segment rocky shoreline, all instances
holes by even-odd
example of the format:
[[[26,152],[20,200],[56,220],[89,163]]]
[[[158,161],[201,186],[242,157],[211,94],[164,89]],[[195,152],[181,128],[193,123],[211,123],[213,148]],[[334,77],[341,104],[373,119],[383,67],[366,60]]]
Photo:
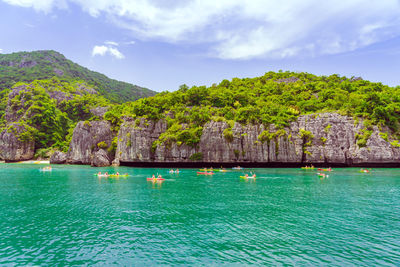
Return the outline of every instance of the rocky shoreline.
[[[74,130],[68,153],[55,152],[49,161],[53,164],[83,164],[101,167],[113,165],[136,166],[194,167],[205,166],[234,166],[238,165],[257,167],[296,167],[311,163],[317,166],[369,166],[373,167],[382,166],[395,167],[400,166],[400,148],[386,139],[382,133],[390,130],[371,126],[370,134],[364,146],[360,146],[357,142],[359,135],[365,128],[362,121],[356,121],[352,118],[334,113],[321,113],[302,116],[283,129],[276,129],[272,124],[268,129],[261,125],[241,125],[237,122],[231,129],[232,137],[227,139],[223,132],[230,127],[226,122],[209,121],[203,128],[203,133],[200,141],[196,146],[192,147],[185,144],[159,144],[154,148],[153,144],[166,129],[167,125],[163,119],[155,122],[144,119],[136,120],[125,118],[118,133],[113,132],[111,125],[108,121],[79,122]],[[34,150],[32,144],[18,140],[12,132],[0,134],[0,157],[6,161],[18,161],[32,159]],[[116,151],[111,150],[112,142],[116,136]]]

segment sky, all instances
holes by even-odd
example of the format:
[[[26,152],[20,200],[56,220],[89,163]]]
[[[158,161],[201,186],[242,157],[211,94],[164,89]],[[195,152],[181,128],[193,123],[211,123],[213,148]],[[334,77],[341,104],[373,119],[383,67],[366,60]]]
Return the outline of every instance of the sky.
[[[100,72],[111,78],[131,83],[157,91],[175,91],[182,85],[209,85],[228,79],[260,76],[269,71],[286,71],[307,72],[319,75],[337,74],[348,77],[355,76],[393,86],[400,85],[400,0],[328,0],[324,1],[316,0],[217,0],[20,0],[0,0],[0,53],[51,49],[62,53],[69,59],[92,70]]]

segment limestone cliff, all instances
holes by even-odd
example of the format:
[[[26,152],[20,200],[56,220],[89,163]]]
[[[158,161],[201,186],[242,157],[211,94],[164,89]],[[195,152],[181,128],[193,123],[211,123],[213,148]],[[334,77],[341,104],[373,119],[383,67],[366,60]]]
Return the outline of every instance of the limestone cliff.
[[[73,135],[68,152],[67,157],[67,163],[76,164],[91,164],[97,167],[96,163],[101,162],[101,165],[104,166],[104,153],[96,153],[103,158],[99,161],[94,157],[95,153],[104,148],[110,148],[113,137],[113,134],[111,130],[111,126],[109,122],[103,121],[96,121],[86,122],[80,121],[77,125],[74,130]],[[114,155],[110,152],[108,152],[107,158],[109,162],[108,165],[110,165]]]
[[[4,130],[0,133],[0,159],[11,162],[14,161],[18,161],[31,159],[34,155],[34,140],[21,140],[19,135],[26,130],[17,124],[13,123],[9,125],[8,129]]]
[[[163,133],[167,128],[165,121],[161,120],[157,122],[147,121],[143,119],[138,124],[130,118],[125,118],[125,120],[119,131],[118,136],[118,140],[116,154],[116,158],[122,161],[142,161],[146,162],[150,161],[154,161],[154,154],[152,151],[152,146],[153,142],[157,140],[161,133]]]
[[[231,127],[226,123],[211,121],[204,126],[200,143],[195,147],[174,144],[152,147],[153,143],[167,127],[166,121],[162,120],[155,122],[142,120],[138,123],[128,118],[122,123],[118,136],[116,159],[122,163],[137,162],[193,162],[196,158],[202,162],[239,163],[243,162],[266,163],[336,163],[350,166],[354,164],[381,163],[400,163],[400,148],[392,145],[381,137],[379,129],[375,126],[371,128],[372,133],[368,139],[365,147],[359,147],[356,137],[364,127],[362,122],[355,122],[353,118],[331,113],[321,113],[301,116],[284,129],[275,129],[273,125],[265,129],[264,125],[241,125],[237,123],[231,128],[232,136],[228,139],[224,134],[224,130]]]
[[[50,158],[50,164],[65,164],[67,160],[67,154],[59,151],[55,151]]]

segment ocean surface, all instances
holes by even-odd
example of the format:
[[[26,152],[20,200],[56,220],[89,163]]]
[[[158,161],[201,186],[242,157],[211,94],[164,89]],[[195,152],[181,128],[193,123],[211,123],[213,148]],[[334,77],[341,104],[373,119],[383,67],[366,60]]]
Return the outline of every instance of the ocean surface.
[[[319,178],[314,170],[288,169],[249,169],[219,173],[212,176],[197,175],[195,169],[182,169],[180,174],[169,174],[167,169],[133,168],[93,168],[86,166],[54,165],[52,172],[43,172],[38,169],[46,165],[10,164],[0,164],[0,266],[62,266],[85,265],[93,266],[205,265],[224,266],[241,265],[351,266],[400,266],[400,169],[372,169],[370,173],[360,173],[358,168],[336,168],[325,178]],[[130,177],[110,178],[99,178],[93,174],[99,171],[129,173]],[[153,183],[145,179],[156,173],[164,175],[165,181]],[[254,171],[257,175],[257,180],[241,179],[240,175]]]

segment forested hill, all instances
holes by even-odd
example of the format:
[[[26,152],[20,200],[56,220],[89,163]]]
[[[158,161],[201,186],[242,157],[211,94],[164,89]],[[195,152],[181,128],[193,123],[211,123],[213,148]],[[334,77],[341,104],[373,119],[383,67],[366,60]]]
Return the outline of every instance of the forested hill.
[[[287,72],[269,72],[262,76],[254,78],[236,78],[222,81],[209,87],[182,85],[176,92],[163,92],[156,95],[120,104],[112,103],[103,96],[98,94],[95,87],[82,80],[66,79],[55,77],[48,79],[41,79],[28,83],[18,82],[11,87],[0,92],[0,158],[13,161],[34,157],[34,149],[37,156],[43,155],[47,157],[50,151],[55,150],[67,151],[71,146],[71,140],[75,140],[72,147],[79,146],[87,141],[85,134],[92,124],[95,132],[107,129],[106,139],[98,140],[87,148],[93,152],[105,146],[112,159],[116,148],[123,144],[135,155],[141,155],[142,151],[130,150],[132,140],[145,140],[136,147],[146,149],[148,155],[159,149],[167,149],[175,144],[185,150],[184,144],[198,152],[208,152],[209,146],[200,147],[204,132],[210,132],[210,126],[215,122],[227,143],[240,140],[249,134],[245,131],[238,133],[238,127],[265,129],[251,133],[252,138],[249,147],[257,146],[257,142],[267,143],[278,136],[286,135],[288,140],[292,140],[293,135],[302,137],[295,143],[299,150],[304,145],[311,145],[307,140],[318,133],[329,132],[330,127],[335,127],[348,137],[344,142],[356,144],[357,148],[348,148],[348,154],[368,146],[369,139],[373,138],[375,147],[379,147],[382,156],[387,149],[400,148],[400,86],[393,87],[356,78],[347,78],[339,75],[319,76],[307,73]],[[301,117],[312,118],[313,132],[300,128],[290,128],[293,122],[298,121]],[[334,122],[326,122],[322,129],[321,121],[315,121],[319,114],[330,114]],[[153,136],[154,122],[164,125],[157,136]],[[18,157],[11,153],[20,151],[23,146],[31,153],[25,153],[23,157]],[[324,145],[327,138],[337,144],[338,138],[330,136],[321,136],[320,140]],[[219,152],[227,153],[232,150],[229,145],[224,145]],[[21,65],[35,65],[34,61],[29,61],[25,58]],[[399,158],[396,153],[400,154],[400,149],[387,159]],[[54,65],[47,65],[50,70],[54,71]],[[295,150],[286,152],[293,156]],[[338,127],[346,123],[346,129]],[[269,161],[265,157],[258,161]],[[136,137],[127,142],[131,135]],[[187,150],[181,155],[189,155]],[[91,162],[87,159],[80,162]],[[339,121],[339,125],[332,125]],[[385,142],[383,147],[380,141]]]
[[[113,107],[106,115],[107,119],[118,125],[122,116],[139,117],[146,117],[151,120],[166,119],[168,123],[168,130],[160,136],[160,142],[179,142],[194,145],[199,142],[203,126],[210,121],[225,121],[232,125],[236,122],[243,124],[258,124],[269,125],[273,124],[279,129],[287,126],[301,115],[328,112],[333,112],[363,120],[366,127],[365,133],[360,137],[360,145],[366,142],[370,134],[370,125],[386,126],[391,129],[395,139],[399,139],[400,103],[400,87],[391,87],[378,83],[371,82],[357,77],[348,78],[336,74],[328,76],[317,76],[309,73],[285,72],[269,72],[262,76],[254,78],[235,78],[223,81],[210,87],[202,86],[194,86],[190,88],[184,85],[177,91],[160,93],[155,96]],[[232,132],[226,131],[226,136],[231,136]]]
[[[61,54],[55,51],[49,50],[41,50],[43,51],[25,52],[21,52],[9,54],[0,54],[0,91],[11,87],[18,82],[25,82],[29,83],[35,80],[48,79],[56,76],[63,81],[68,81],[83,80],[88,84],[95,87],[97,91],[111,101],[117,103],[122,103],[128,101],[133,101],[141,98],[155,95],[156,92],[139,86],[111,79],[100,73],[92,71],[73,62],[67,59]]]

